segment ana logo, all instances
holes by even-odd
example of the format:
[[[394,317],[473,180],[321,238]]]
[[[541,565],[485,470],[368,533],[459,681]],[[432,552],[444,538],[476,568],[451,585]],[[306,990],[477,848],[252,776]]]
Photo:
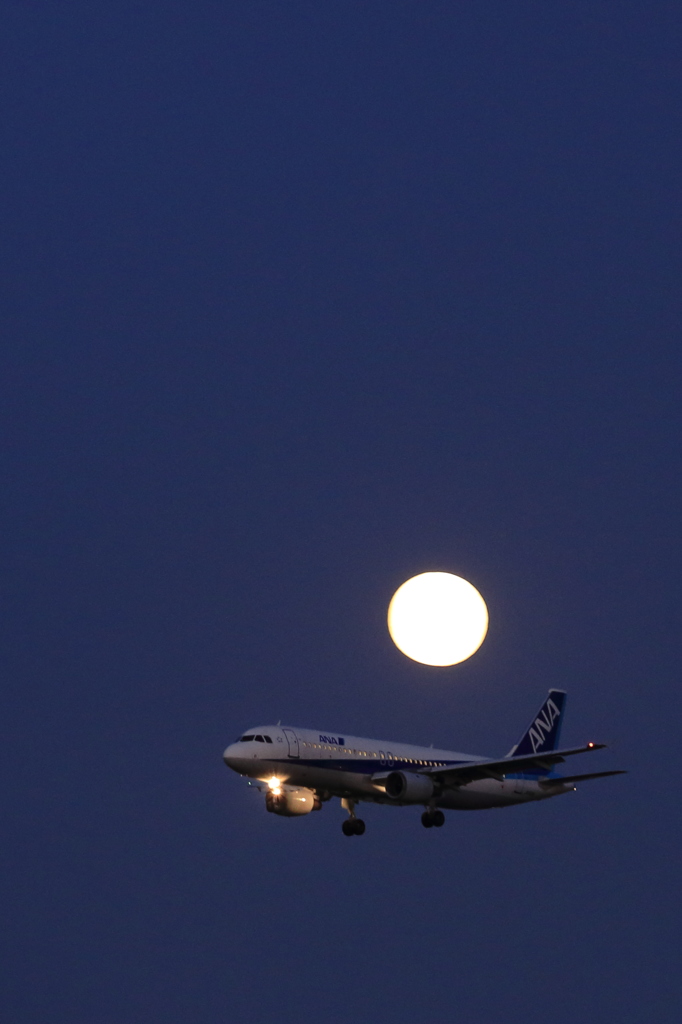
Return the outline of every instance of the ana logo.
[[[345,742],[344,738],[340,737],[335,737],[320,735],[319,738],[320,743],[322,743],[339,746],[344,746]]]
[[[554,723],[560,716],[560,711],[550,697],[547,702],[529,730],[529,735],[533,748],[534,753],[538,752],[545,742],[547,736],[551,733]]]

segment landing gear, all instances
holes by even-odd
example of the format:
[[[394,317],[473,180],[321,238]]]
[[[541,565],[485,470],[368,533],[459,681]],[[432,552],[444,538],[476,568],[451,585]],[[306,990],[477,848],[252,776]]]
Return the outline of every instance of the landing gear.
[[[353,818],[348,818],[342,824],[342,830],[345,836],[362,835],[365,831],[365,823],[361,819]]]
[[[341,802],[342,807],[349,812],[349,818],[344,821],[342,825],[342,830],[345,836],[362,835],[365,831],[365,822],[355,817],[355,805],[356,801],[349,798],[344,798]]]
[[[424,811],[421,817],[422,824],[425,828],[438,827],[438,828],[442,827],[445,821],[445,817],[442,811],[438,809],[434,810],[428,810]]]

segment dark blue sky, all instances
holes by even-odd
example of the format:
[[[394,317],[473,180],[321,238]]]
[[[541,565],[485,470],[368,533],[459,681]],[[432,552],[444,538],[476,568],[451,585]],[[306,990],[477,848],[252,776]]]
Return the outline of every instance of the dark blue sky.
[[[0,9],[2,272],[2,605],[4,1005],[11,1024],[207,1024],[474,1021],[484,1024],[678,1020],[680,636],[680,228],[682,9],[677,3],[431,1],[20,2]],[[343,838],[338,802],[298,822],[266,815],[261,798],[221,765],[221,749],[248,725],[275,720],[496,755],[507,752],[551,685],[569,690],[565,741],[605,740],[611,747],[575,770],[631,770],[540,806],[449,816],[443,830],[422,830],[418,810],[367,809],[364,840]],[[399,654],[384,629],[387,604],[397,584],[425,569],[456,571],[481,589],[492,615],[488,640],[470,662],[445,671],[417,665]]]

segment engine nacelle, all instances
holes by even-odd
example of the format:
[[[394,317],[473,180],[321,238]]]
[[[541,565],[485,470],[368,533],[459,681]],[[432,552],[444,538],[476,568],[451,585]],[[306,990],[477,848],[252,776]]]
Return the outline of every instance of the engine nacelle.
[[[417,774],[412,772],[394,771],[386,778],[385,786],[386,792],[391,798],[408,803],[424,803],[432,797],[434,790],[433,780],[427,776]]]
[[[321,801],[314,792],[306,788],[284,786],[277,792],[271,790],[266,793],[266,808],[269,812],[284,816],[298,816],[310,813],[311,811],[320,809]]]

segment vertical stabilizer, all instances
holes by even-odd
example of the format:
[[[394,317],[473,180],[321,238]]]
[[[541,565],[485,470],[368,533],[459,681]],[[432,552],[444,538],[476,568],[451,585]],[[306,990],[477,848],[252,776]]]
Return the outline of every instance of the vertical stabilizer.
[[[513,747],[508,756],[523,756],[552,751],[556,749],[558,743],[566,699],[565,691],[554,689],[550,689],[546,700],[515,747]]]

